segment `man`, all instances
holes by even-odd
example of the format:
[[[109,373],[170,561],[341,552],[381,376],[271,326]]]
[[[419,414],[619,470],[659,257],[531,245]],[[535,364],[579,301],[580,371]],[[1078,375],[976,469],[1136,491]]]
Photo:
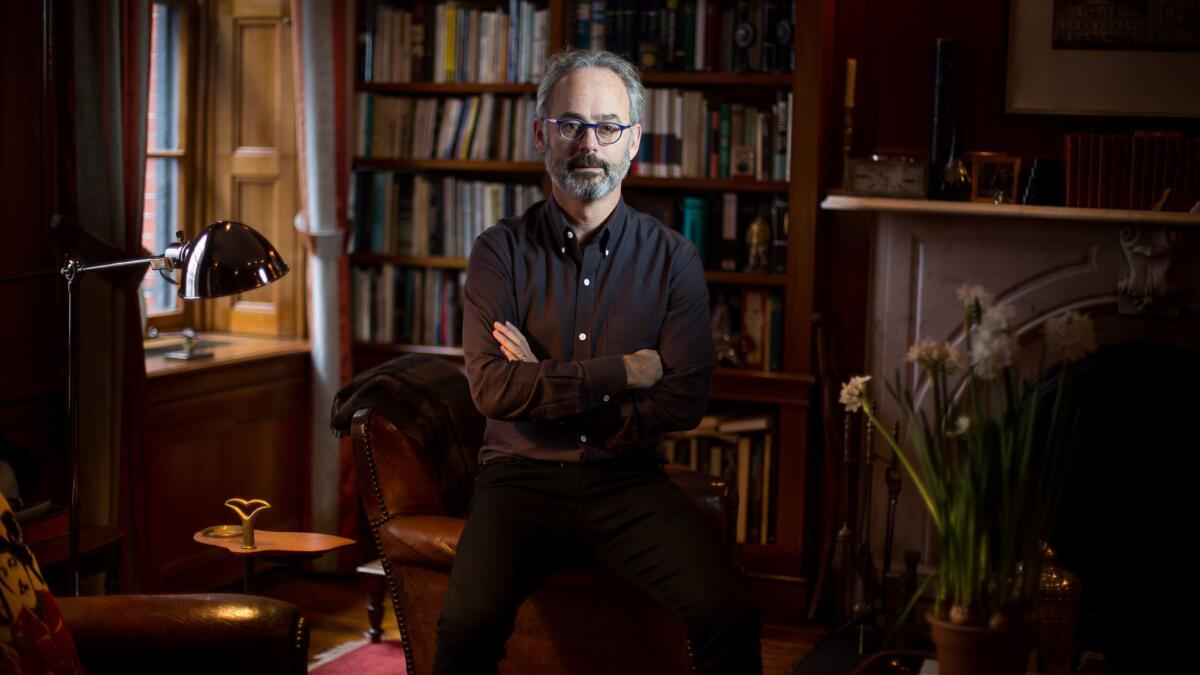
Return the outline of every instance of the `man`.
[[[459,543],[439,624],[435,673],[495,673],[518,608],[560,561],[560,551],[583,549],[654,596],[686,624],[698,673],[759,673],[759,622],[725,550],[686,496],[668,478],[655,451],[659,433],[694,428],[705,411],[714,363],[706,283],[696,249],[683,237],[624,205],[619,186],[639,148],[644,91],[636,69],[608,52],[571,51],[551,58],[539,88],[533,136],[553,182],[552,197],[482,233],[472,248],[465,287],[464,336],[467,374],[475,403],[488,420],[470,515]]]

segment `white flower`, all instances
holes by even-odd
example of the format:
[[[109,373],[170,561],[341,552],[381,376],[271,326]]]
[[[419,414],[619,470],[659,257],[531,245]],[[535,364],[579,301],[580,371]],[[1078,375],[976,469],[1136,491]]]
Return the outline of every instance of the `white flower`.
[[[849,381],[843,385],[840,393],[839,402],[844,405],[848,412],[856,412],[861,408],[866,384],[871,378],[871,376],[853,376]]]
[[[979,329],[983,331],[1004,331],[1011,328],[1011,324],[1016,312],[1014,306],[1007,304],[1001,304],[988,307],[984,310],[980,324]]]
[[[1050,318],[1045,323],[1045,338],[1052,358],[1075,362],[1097,348],[1093,320],[1072,310]]]
[[[957,289],[957,293],[958,297],[963,304],[969,308],[973,308],[977,302],[983,311],[992,306],[995,298],[981,286],[977,285],[971,286],[964,284]]]
[[[917,363],[927,370],[932,371],[939,366],[944,366],[949,370],[956,366],[954,349],[947,343],[935,341],[929,338],[922,338],[910,347],[906,355],[907,361]]]
[[[971,363],[977,375],[984,380],[991,380],[1005,368],[1012,364],[1018,350],[1016,339],[1006,330],[1000,329],[986,330],[982,325],[974,333],[971,346]]]

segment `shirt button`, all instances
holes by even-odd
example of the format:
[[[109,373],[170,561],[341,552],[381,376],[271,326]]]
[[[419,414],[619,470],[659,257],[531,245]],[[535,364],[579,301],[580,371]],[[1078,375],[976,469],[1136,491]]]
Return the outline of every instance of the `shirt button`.
[[[586,339],[586,334],[584,333],[580,333],[578,337],[579,341],[585,341]]]
[[[607,257],[609,254],[609,249],[605,249],[605,256]]]
[[[586,286],[590,286],[590,279],[586,279],[586,277],[583,282],[584,285]]]
[[[611,399],[610,395],[604,395],[603,397],[603,401],[606,402],[607,402]]]
[[[586,435],[582,435],[580,436],[580,440],[582,443],[586,443],[587,441],[587,437]]]
[[[569,231],[565,235],[569,238],[574,238],[573,232]]]
[[[564,248],[563,246],[560,250],[561,253],[565,254],[566,250],[565,246]]]

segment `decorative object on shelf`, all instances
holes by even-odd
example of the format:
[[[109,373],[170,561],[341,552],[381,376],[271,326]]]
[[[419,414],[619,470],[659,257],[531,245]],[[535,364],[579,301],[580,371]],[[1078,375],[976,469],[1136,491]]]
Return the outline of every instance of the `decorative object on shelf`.
[[[1074,656],[1076,628],[1080,606],[1080,583],[1075,575],[1056,566],[1054,562],[1056,553],[1049,544],[1043,543],[1043,564],[1039,584],[1039,595],[1037,609],[1040,635],[1038,645],[1037,662],[1039,670],[1054,675],[1070,675]]]
[[[975,183],[972,179],[959,153],[959,128],[955,126],[952,133],[950,149],[945,163],[941,170],[941,181],[939,186],[938,195],[942,200],[965,201],[973,195],[972,187]]]
[[[223,504],[238,514],[241,521],[241,530],[243,541],[241,546],[242,550],[255,550],[254,523],[258,514],[272,506],[266,501],[258,498],[247,500],[243,498],[230,498]],[[250,509],[249,514],[246,509]]]
[[[1065,178],[1062,160],[1050,158],[1035,158],[1031,164],[1029,174],[1019,201],[1023,204],[1032,205],[1061,206],[1064,204],[1064,184]]]
[[[929,170],[929,163],[906,157],[893,157],[873,155],[867,158],[849,158],[845,166],[844,190],[847,194],[867,196],[883,196],[919,199],[926,198],[927,174]]]
[[[843,144],[842,155],[844,175],[851,175],[845,168],[848,164],[852,150],[854,113],[856,94],[856,82],[857,60],[849,57],[846,61],[846,70],[844,94]],[[847,186],[849,181],[844,181],[842,185]]]
[[[771,228],[764,216],[760,214],[752,222],[747,230],[746,239],[747,259],[745,271],[751,273],[765,273],[769,271],[769,253],[772,241],[772,235]]]
[[[1070,455],[1071,413],[1063,403],[1070,362],[1079,361],[1097,346],[1091,320],[1071,310],[1046,321],[1044,354],[1054,361],[1048,369],[1045,361],[1031,380],[1023,378],[1017,366],[1019,351],[1011,306],[996,303],[983,288],[965,286],[958,289],[964,312],[962,344],[921,339],[906,354],[924,377],[916,378],[911,389],[902,388],[899,378],[887,388],[905,415],[909,449],[876,417],[875,404],[867,392],[869,377],[855,377],[843,386],[840,400],[850,412],[862,410],[883,440],[891,446],[927,508],[939,539],[940,566],[935,577],[935,604],[930,616],[942,674],[1023,673],[1036,633],[1036,615],[1042,559],[1041,544],[1049,533]],[[986,644],[1000,642],[1002,655],[985,655]],[[949,376],[966,371],[959,383]],[[966,663],[954,660],[963,653]]]
[[[184,339],[184,343],[181,349],[167,352],[163,354],[163,358],[174,360],[199,360],[213,357],[213,352],[201,349],[198,333],[192,328],[186,328],[181,332]]]
[[[177,241],[170,243],[162,254],[130,259],[115,259],[99,263],[87,263],[70,254],[61,270],[47,270],[0,278],[0,284],[48,276],[61,276],[67,285],[67,397],[69,429],[67,456],[67,467],[69,502],[68,571],[73,594],[80,595],[79,448],[79,380],[78,365],[79,280],[88,273],[136,270],[139,280],[148,267],[157,271],[170,283],[176,283],[170,273],[182,271],[178,295],[185,300],[211,298],[243,292],[272,283],[285,275],[290,269],[266,238],[248,226],[235,221],[216,221],[205,228],[190,242],[185,241],[181,230],[177,235]],[[54,215],[50,227],[65,241],[81,241],[91,236],[62,215]],[[113,250],[112,257],[117,258],[124,253]],[[101,247],[108,248],[101,242],[95,242]]]
[[[1016,202],[1021,162],[1020,158],[1003,156],[980,157],[973,163],[970,196],[972,201],[991,202],[998,204]]]

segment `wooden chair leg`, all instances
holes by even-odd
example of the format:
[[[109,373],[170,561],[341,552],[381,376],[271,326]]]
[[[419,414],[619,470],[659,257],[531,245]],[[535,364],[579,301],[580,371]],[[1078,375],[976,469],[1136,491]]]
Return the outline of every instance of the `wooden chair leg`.
[[[383,634],[382,623],[384,604],[384,593],[386,589],[386,578],[382,573],[382,569],[377,567],[378,560],[376,563],[362,566],[358,571],[363,579],[367,594],[367,613],[369,626],[366,634],[372,644],[380,642]]]

